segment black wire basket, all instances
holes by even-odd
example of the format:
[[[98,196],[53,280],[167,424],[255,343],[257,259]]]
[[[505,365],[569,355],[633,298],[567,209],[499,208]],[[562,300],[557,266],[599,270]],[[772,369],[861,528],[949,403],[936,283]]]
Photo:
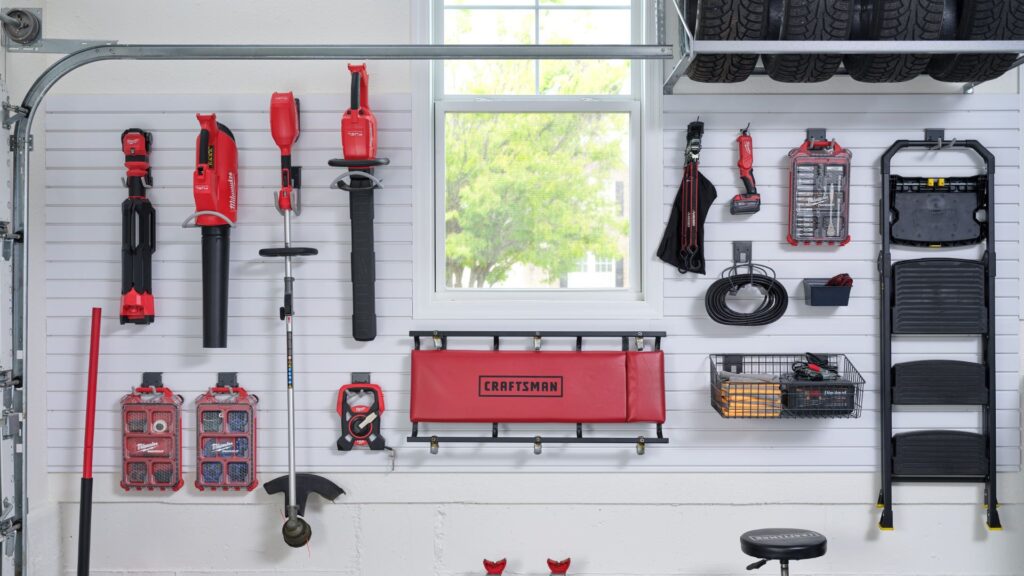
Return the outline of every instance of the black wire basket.
[[[755,355],[737,354],[714,354],[710,356],[711,384],[711,406],[724,418],[856,418],[861,415],[864,379],[844,354],[808,354],[800,355],[782,354]]]

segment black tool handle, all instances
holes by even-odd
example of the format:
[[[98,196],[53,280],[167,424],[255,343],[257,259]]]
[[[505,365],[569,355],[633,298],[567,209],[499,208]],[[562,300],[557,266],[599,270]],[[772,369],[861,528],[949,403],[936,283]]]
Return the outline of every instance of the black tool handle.
[[[294,247],[282,248],[268,248],[259,250],[259,255],[263,257],[283,257],[290,256],[294,257],[301,256],[313,256],[318,255],[318,251],[316,248]]]
[[[203,348],[227,348],[228,293],[230,256],[230,225],[202,226],[202,275],[203,297]]]
[[[156,247],[156,221],[155,210],[149,200],[143,197],[129,197],[122,204],[122,296],[134,288],[139,294],[152,294],[152,256]],[[122,325],[127,321],[122,318]],[[149,320],[142,322],[148,324]]]
[[[328,161],[328,165],[333,167],[352,168],[369,168],[389,165],[391,159],[385,158],[379,158],[375,159],[332,159]]]
[[[361,74],[358,72],[353,72],[351,79],[350,109],[358,111],[361,106],[360,92],[361,86]]]
[[[93,484],[93,478],[81,478],[79,526],[77,576],[89,576],[90,572],[91,523]]]
[[[374,183],[366,178],[354,177],[350,193],[350,212],[352,235],[351,267],[353,292],[353,338],[358,341],[373,341],[376,336],[375,289],[375,263],[373,223],[374,217]]]

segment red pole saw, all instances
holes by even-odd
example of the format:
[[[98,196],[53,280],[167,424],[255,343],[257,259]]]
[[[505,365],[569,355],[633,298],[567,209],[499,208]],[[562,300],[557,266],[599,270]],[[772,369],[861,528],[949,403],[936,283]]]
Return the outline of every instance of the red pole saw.
[[[88,376],[84,439],[83,470],[80,489],[80,509],[77,576],[89,576],[91,538],[91,520],[93,483],[92,470],[97,388],[101,312],[100,308],[92,308]]]
[[[193,183],[196,211],[183,222],[183,227],[202,227],[203,337],[203,348],[225,348],[227,344],[228,290],[230,258],[230,230],[237,221],[238,166],[237,149],[232,131],[216,120],[216,114],[196,114],[201,128],[197,141],[197,157]]]
[[[329,166],[349,169],[333,181],[332,188],[344,190],[350,193],[350,214],[352,234],[351,268],[353,289],[353,337],[358,341],[372,341],[376,336],[375,291],[375,262],[373,224],[374,214],[374,190],[381,188],[381,180],[374,175],[374,168],[390,164],[389,158],[377,158],[377,121],[369,105],[369,77],[365,65],[350,65],[348,67],[352,75],[350,108],[343,115],[341,123],[342,142],[344,158],[328,160]]]
[[[268,494],[284,493],[286,520],[282,528],[284,543],[296,548],[304,546],[311,539],[311,527],[303,517],[308,496],[313,492],[331,501],[344,494],[343,490],[328,479],[312,474],[300,474],[296,473],[293,350],[293,294],[292,257],[318,255],[318,249],[291,246],[291,219],[293,211],[297,216],[300,211],[299,195],[301,168],[292,166],[291,157],[292,147],[299,137],[299,103],[291,92],[273,94],[271,99],[270,122],[272,135],[281,152],[281,189],[276,197],[276,206],[284,220],[284,247],[261,249],[259,254],[264,257],[282,257],[285,263],[284,290],[284,302],[279,312],[286,328],[287,427],[288,431],[288,474],[263,485]]]
[[[119,320],[122,325],[130,323],[144,325],[151,324],[155,318],[154,297],[152,291],[152,258],[156,245],[156,221],[155,210],[146,195],[146,188],[152,187],[152,176],[149,161],[149,153],[152,143],[152,133],[133,128],[122,133],[121,138],[127,172],[124,184],[129,190],[128,197],[122,204],[122,295]]]

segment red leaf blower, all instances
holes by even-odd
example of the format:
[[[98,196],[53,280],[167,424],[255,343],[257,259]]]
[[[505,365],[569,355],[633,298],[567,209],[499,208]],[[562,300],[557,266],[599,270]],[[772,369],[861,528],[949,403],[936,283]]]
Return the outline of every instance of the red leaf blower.
[[[381,180],[373,174],[375,167],[389,165],[389,159],[377,157],[377,121],[369,105],[369,78],[365,65],[351,65],[347,66],[352,74],[350,107],[342,117],[341,130],[344,159],[333,159],[328,162],[330,166],[349,169],[333,181],[332,188],[341,189],[350,193],[350,214],[352,234],[351,268],[353,288],[353,337],[358,341],[372,341],[376,336],[375,291],[375,262],[373,229],[374,207],[374,190],[381,188]]]
[[[291,213],[299,214],[300,167],[292,167],[291,158],[292,146],[299,138],[299,103],[291,92],[273,94],[271,100],[270,119],[271,133],[281,152],[281,188],[276,198],[276,206],[284,220],[284,247],[261,249],[259,255],[266,257],[283,257],[285,262],[284,303],[280,310],[280,319],[285,321],[286,335],[287,426],[288,432],[288,474],[263,484],[267,494],[285,493],[286,520],[282,528],[282,535],[286,544],[296,548],[304,546],[311,539],[312,529],[304,517],[306,503],[309,495],[315,493],[332,502],[345,492],[328,479],[312,474],[300,474],[296,472],[295,449],[295,420],[293,354],[293,295],[292,258],[298,256],[313,256],[319,254],[315,248],[292,247],[291,242]]]
[[[238,167],[237,148],[233,134],[227,127],[216,121],[216,114],[197,114],[201,129],[197,142],[197,157],[193,183],[196,211],[183,222],[183,227],[202,227],[203,335],[203,348],[225,348],[227,344],[228,288],[230,257],[230,230],[237,220]]]
[[[152,323],[155,318],[154,297],[152,291],[152,255],[155,250],[156,217],[154,209],[146,195],[146,188],[152,186],[152,178],[149,160],[149,153],[152,143],[152,136],[149,132],[133,128],[122,133],[121,138],[127,172],[125,185],[129,190],[128,197],[122,204],[122,296],[120,312],[121,325],[129,323],[144,325]]]

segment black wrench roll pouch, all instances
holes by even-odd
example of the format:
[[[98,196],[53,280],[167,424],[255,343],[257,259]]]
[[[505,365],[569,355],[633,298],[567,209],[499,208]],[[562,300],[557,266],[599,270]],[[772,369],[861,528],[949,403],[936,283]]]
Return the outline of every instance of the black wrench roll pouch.
[[[681,273],[692,272],[706,275],[706,266],[704,248],[704,224],[707,218],[711,206],[717,198],[717,191],[714,185],[702,174],[698,173],[699,182],[698,193],[698,210],[699,220],[697,260],[700,264],[696,267],[688,269],[682,254],[681,232],[682,226],[682,199],[686,183],[685,177],[681,185],[674,201],[666,229],[657,252],[659,259],[677,268]]]

